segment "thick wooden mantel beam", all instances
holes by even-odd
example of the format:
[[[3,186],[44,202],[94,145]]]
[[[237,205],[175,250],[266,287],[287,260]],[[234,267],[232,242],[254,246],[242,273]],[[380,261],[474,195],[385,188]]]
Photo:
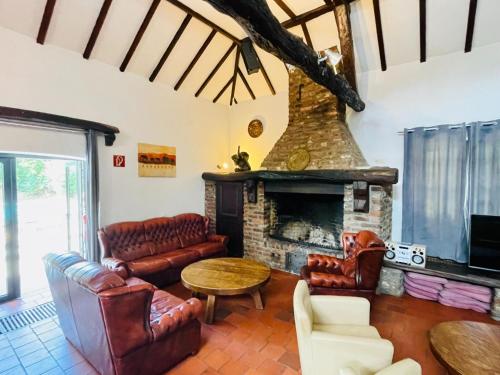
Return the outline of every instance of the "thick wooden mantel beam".
[[[271,12],[266,0],[247,0],[243,1],[223,0],[204,0],[219,11],[230,16],[240,24],[255,44],[277,57],[284,62],[300,68],[315,82],[325,87],[338,97],[340,101],[345,103],[357,112],[362,111],[365,107],[364,103],[356,92],[342,75],[337,75],[326,61],[319,61],[316,53],[299,38],[286,30]]]

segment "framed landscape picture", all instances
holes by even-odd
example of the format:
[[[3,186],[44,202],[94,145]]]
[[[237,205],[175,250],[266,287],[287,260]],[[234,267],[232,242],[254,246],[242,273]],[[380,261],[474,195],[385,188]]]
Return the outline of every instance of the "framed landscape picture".
[[[138,143],[138,171],[139,177],[176,177],[176,148],[174,147]]]

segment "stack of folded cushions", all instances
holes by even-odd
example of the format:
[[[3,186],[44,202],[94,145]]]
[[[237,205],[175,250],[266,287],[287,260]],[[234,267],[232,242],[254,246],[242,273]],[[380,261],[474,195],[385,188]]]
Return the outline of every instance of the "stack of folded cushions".
[[[445,278],[438,277],[420,274],[411,272],[407,272],[405,275],[405,279],[404,283],[405,289],[408,294],[417,298],[436,301],[439,299],[439,293],[444,289],[444,285],[448,282]]]
[[[423,299],[437,301],[444,305],[460,308],[472,310],[485,313],[490,310],[490,305],[492,297],[492,293],[490,288],[485,287],[462,282],[450,281],[444,278],[419,274],[411,272],[406,272],[404,284],[407,293],[412,296]]]
[[[454,307],[468,309],[484,313],[490,310],[490,305],[492,297],[492,293],[490,288],[462,282],[449,281],[444,285],[444,289],[440,291],[440,295],[438,300],[441,304]]]

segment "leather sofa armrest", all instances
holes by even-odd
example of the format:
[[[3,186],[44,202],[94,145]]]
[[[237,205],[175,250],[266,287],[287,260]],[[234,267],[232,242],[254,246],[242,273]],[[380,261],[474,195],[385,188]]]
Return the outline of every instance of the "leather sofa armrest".
[[[209,234],[207,238],[209,242],[217,242],[221,243],[224,247],[226,247],[229,241],[229,237],[225,235],[211,234]]]
[[[191,298],[186,301],[173,308],[154,321],[151,321],[150,325],[153,333],[154,342],[160,340],[167,335],[172,332],[185,325],[191,321],[198,318],[202,310],[202,305],[201,301],[195,298]]]
[[[340,268],[344,260],[332,256],[317,254],[309,254],[307,258],[307,266],[313,269],[318,268],[325,268],[330,270],[334,270]]]
[[[101,264],[108,269],[113,272],[117,274],[124,279],[128,278],[129,274],[126,262],[116,258],[106,257],[102,259]]]
[[[345,275],[325,273],[323,272],[311,272],[310,277],[310,282],[311,286],[316,287],[321,287],[339,289],[356,289],[356,283],[355,278],[346,276]]]

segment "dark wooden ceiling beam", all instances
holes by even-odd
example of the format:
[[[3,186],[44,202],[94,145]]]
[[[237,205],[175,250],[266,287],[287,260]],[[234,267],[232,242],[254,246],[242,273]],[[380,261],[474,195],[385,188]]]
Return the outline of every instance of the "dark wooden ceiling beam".
[[[376,29],[378,43],[379,51],[381,66],[382,71],[386,71],[387,69],[384,41],[383,34],[381,18],[379,0],[373,0],[374,13]]]
[[[420,62],[425,62],[426,60],[426,0],[419,0],[419,6],[420,28]]]
[[[56,0],[47,0],[39,29],[37,37],[37,43],[42,44],[44,44],[52,16],[55,5],[56,4]]]
[[[241,42],[239,39],[227,31],[200,14],[184,4],[177,0],[165,0],[177,7],[193,17],[211,28],[216,30],[220,33],[239,45]]]
[[[231,93],[230,102],[230,106],[231,104],[232,106],[235,93],[236,84],[237,80],[237,72],[239,68],[239,62],[241,54],[241,50],[240,47],[237,47],[235,61],[233,75],[233,79]]]
[[[231,46],[223,56],[221,59],[209,74],[205,80],[195,94],[195,97],[198,97],[208,84],[217,72],[227,59],[231,53],[237,45],[237,44],[233,42]]]
[[[350,5],[345,1],[344,3],[335,7],[334,12],[336,23],[340,44],[340,50],[342,54],[342,64],[343,72],[351,86],[355,90],[357,90],[354,44],[353,40],[350,16]]]
[[[302,23],[301,26],[306,42],[310,48],[311,47],[313,50],[314,48],[310,34],[307,27],[306,23]]]
[[[243,82],[248,92],[254,101],[256,99],[255,95],[244,75],[241,70],[241,69],[238,68],[238,74]]]
[[[262,62],[259,57],[260,66],[261,68],[260,70],[272,94],[272,95],[276,95],[276,92],[271,80]]]
[[[149,79],[150,82],[153,82],[161,70],[163,66],[185,30],[189,23],[192,18],[191,14],[187,14],[183,21],[166,50],[162,56],[159,62],[153,71]]]
[[[283,0],[274,0],[274,2],[289,16],[287,17],[293,18],[297,16]]]
[[[467,26],[466,35],[465,49],[464,50],[466,53],[471,51],[472,47],[473,36],[474,30],[475,22],[477,7],[477,0],[470,0]]]
[[[108,13],[108,12],[113,0],[104,0],[99,14],[96,20],[94,27],[90,36],[83,55],[84,59],[89,59],[103,25]]]
[[[149,9],[145,16],[145,17],[139,29],[136,34],[132,43],[120,67],[120,71],[124,72],[129,63],[143,36],[148,26],[158,7],[160,0],[153,0]]]
[[[331,2],[318,7],[304,13],[298,15],[288,20],[281,23],[283,27],[287,28],[287,29],[295,27],[319,17],[332,11],[334,7],[343,4],[345,0],[335,0],[335,3]],[[356,0],[346,0],[347,3],[350,3]]]
[[[189,65],[183,74],[174,87],[174,90],[177,91],[180,87],[189,74],[196,64],[211,42],[217,33],[217,31],[213,29],[197,53],[190,63]]]
[[[213,100],[213,103],[216,103],[218,100],[224,93],[231,84],[233,82],[234,78],[232,75],[231,77],[227,83],[224,86],[221,90],[216,96]]]

